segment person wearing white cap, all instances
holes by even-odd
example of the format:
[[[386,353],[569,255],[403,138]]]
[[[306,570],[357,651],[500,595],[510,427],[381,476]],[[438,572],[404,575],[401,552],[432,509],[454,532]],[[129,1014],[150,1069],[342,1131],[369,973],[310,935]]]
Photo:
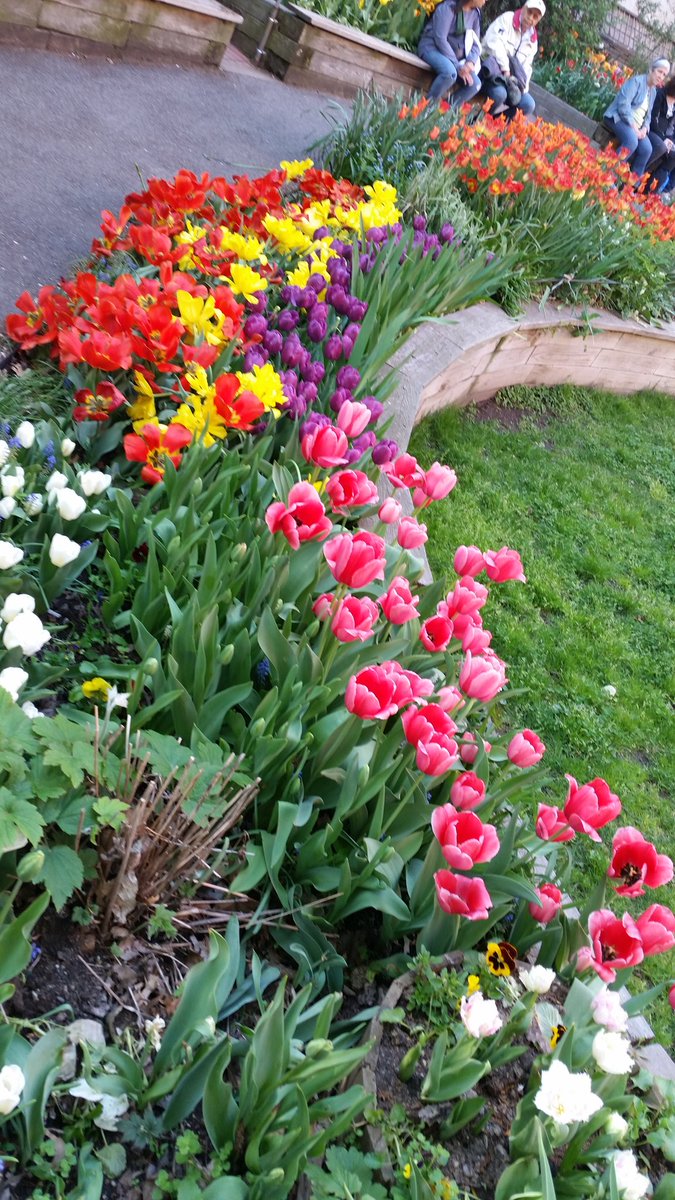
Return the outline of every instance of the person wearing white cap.
[[[664,58],[657,58],[652,61],[649,73],[631,77],[625,82],[604,114],[603,122],[616,136],[619,150],[627,160],[633,172],[640,178],[645,174],[654,149],[649,137],[651,118],[657,88],[663,86],[670,72],[670,62]]]
[[[483,64],[481,75],[484,93],[492,100],[492,114],[496,116],[504,113],[509,120],[518,109],[526,115],[534,114],[535,103],[529,91],[534,59],[538,49],[537,26],[547,10],[544,0],[527,0],[522,7],[514,11],[507,11],[493,21],[484,35],[482,48]]]

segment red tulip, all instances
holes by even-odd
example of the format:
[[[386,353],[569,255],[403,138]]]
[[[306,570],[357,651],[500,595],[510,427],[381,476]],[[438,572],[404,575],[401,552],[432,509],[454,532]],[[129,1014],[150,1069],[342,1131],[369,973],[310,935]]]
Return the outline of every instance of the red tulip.
[[[460,750],[460,756],[463,762],[468,765],[472,765],[478,756],[479,748],[475,735],[467,730],[464,735]],[[487,755],[492,748],[491,744],[483,738],[483,745]]]
[[[386,551],[384,539],[367,531],[361,531],[355,534],[343,533],[330,540],[324,548],[324,554],[333,575],[338,583],[344,583],[351,588],[361,588],[384,576],[386,561]]]
[[[578,953],[577,966],[580,971],[591,968],[595,970],[605,982],[612,983],[615,979],[617,970],[637,965],[643,960],[644,954],[640,931],[632,917],[627,912],[620,920],[609,910],[598,910],[591,914],[589,920],[589,931],[591,946],[582,948]]]
[[[653,904],[647,908],[637,920],[636,924],[641,937],[645,956],[649,956],[669,951],[675,946],[675,914],[666,906],[659,904]]]
[[[372,418],[371,410],[363,403],[345,400],[340,407],[336,422],[339,429],[349,438],[356,438],[365,430]]]
[[[435,616],[428,619],[423,623],[420,633],[420,639],[427,650],[433,653],[445,651],[453,635],[453,623],[443,616]]]
[[[428,538],[427,529],[426,525],[420,523],[413,517],[403,517],[400,522],[397,531],[397,542],[401,548],[413,550],[424,544]]]
[[[644,895],[645,886],[652,888],[668,883],[673,877],[673,862],[666,854],[658,854],[655,846],[645,840],[642,834],[634,827],[627,826],[617,831],[613,840],[613,856],[608,872],[608,877],[622,881],[616,890],[618,894],[630,896]]]
[[[535,889],[540,900],[538,905],[531,902],[529,906],[529,911],[534,920],[545,925],[551,922],[560,910],[563,903],[563,895],[556,885],[550,883],[546,883]]]
[[[330,499],[333,511],[337,513],[344,513],[353,508],[373,503],[378,500],[377,487],[362,470],[344,470],[338,472],[329,478],[326,484],[326,493]]]
[[[445,498],[456,485],[457,481],[456,473],[450,468],[435,462],[423,475],[413,493],[413,503],[416,508],[427,507],[431,502]]]
[[[457,809],[466,811],[475,809],[484,801],[486,793],[486,784],[473,771],[463,771],[452,784],[450,795],[452,805]]]
[[[455,710],[464,707],[466,702],[458,688],[451,686],[446,686],[438,689],[438,704],[447,712],[451,712]]]
[[[301,451],[306,461],[324,468],[331,468],[345,463],[348,449],[348,442],[346,436],[341,430],[329,425],[315,428],[301,439]]]
[[[437,734],[450,736],[456,732],[456,724],[439,705],[431,703],[422,706],[412,705],[406,709],[402,717],[403,730],[408,743],[415,746]]]
[[[437,899],[440,907],[449,914],[457,913],[471,920],[480,920],[488,918],[488,910],[492,907],[492,901],[485,884],[481,878],[455,875],[451,871],[443,869],[434,875]]]
[[[484,585],[477,582],[472,576],[468,575],[461,578],[443,602],[438,606],[438,611],[451,619],[455,619],[458,614],[475,615],[486,603],[490,590]]]
[[[432,829],[441,846],[444,857],[451,867],[456,870],[470,871],[475,864],[489,861],[498,853],[500,844],[495,828],[490,824],[484,824],[476,814],[470,811],[458,812],[450,803],[434,810],[432,817]]]
[[[312,606],[312,609],[315,615],[322,621],[326,620],[331,614],[333,603],[335,598],[333,593],[325,593],[316,598]]]
[[[381,522],[388,525],[393,524],[400,520],[403,510],[401,504],[392,497],[390,497],[382,503],[378,512],[378,516]]]
[[[528,729],[524,729],[513,737],[508,747],[507,754],[511,762],[518,767],[525,768],[533,766],[540,761],[545,752],[545,746],[536,733]]]
[[[345,698],[346,707],[352,713],[363,719],[386,719],[398,711],[398,704],[394,701],[395,687],[393,678],[380,666],[371,666],[364,669],[350,679],[347,686]]]
[[[598,777],[580,788],[572,775],[565,775],[570,785],[564,809],[565,818],[576,832],[584,832],[596,842],[602,841],[597,830],[616,818],[621,812],[621,803],[618,796],[610,792],[607,782]]]
[[[484,703],[488,703],[493,700],[506,684],[507,680],[504,668],[499,664],[499,660],[481,656],[474,656],[468,651],[460,670],[459,681],[460,686],[467,695]]]
[[[392,485],[397,488],[404,487],[411,488],[417,486],[424,477],[424,472],[413,455],[405,453],[398,456],[393,462],[389,462],[382,465],[382,470]]]

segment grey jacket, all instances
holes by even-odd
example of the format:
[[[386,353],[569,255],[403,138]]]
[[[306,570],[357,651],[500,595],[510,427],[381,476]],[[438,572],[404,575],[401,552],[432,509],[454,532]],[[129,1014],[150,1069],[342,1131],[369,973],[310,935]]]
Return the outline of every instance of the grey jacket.
[[[632,124],[634,120],[634,113],[644,102],[646,96],[648,96],[648,105],[643,124],[649,130],[652,110],[656,93],[656,87],[648,87],[647,76],[643,74],[629,78],[622,86],[614,99],[604,114],[605,117],[617,119]]]
[[[462,7],[461,0],[442,0],[426,22],[418,46],[418,54],[423,58],[425,49],[435,49],[441,52],[456,66],[466,57],[473,62],[480,62],[480,15],[478,10],[472,10],[464,13],[465,29],[473,31],[476,36],[468,56],[465,56],[465,32],[457,33],[457,19]]]

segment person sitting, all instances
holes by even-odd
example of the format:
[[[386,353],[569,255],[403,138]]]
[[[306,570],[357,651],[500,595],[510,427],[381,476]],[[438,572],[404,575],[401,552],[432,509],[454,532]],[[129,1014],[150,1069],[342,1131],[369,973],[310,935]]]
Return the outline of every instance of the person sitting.
[[[649,137],[650,123],[657,88],[664,84],[670,70],[668,59],[658,58],[652,62],[649,73],[630,77],[622,86],[606,111],[603,120],[605,125],[617,138],[619,151],[627,160],[632,171],[640,178],[644,175],[653,152],[653,147]]]
[[[653,189],[658,192],[670,191],[675,183],[675,74],[658,90],[653,106],[649,136],[653,149],[653,155],[647,167]]]
[[[458,106],[472,99],[479,92],[481,85],[479,76],[480,60],[480,11],[487,0],[441,0],[430,17],[426,21],[418,47],[418,54],[436,73],[428,94],[430,100],[442,99],[453,85],[458,84],[450,98],[452,104]]]
[[[546,12],[545,0],[525,0],[524,5],[515,11],[507,11],[491,23],[484,36],[482,49],[483,65],[481,72],[484,93],[492,100],[492,116],[503,114],[509,121],[518,110],[529,116],[534,113],[535,103],[529,91],[534,59],[538,48],[537,25]]]

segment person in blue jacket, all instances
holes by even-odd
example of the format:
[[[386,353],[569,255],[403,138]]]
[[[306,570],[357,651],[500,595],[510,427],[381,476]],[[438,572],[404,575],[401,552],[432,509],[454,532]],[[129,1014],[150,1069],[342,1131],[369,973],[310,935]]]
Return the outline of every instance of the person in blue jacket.
[[[619,152],[624,152],[632,171],[641,178],[645,173],[654,148],[649,138],[651,116],[657,89],[665,83],[670,70],[670,64],[666,58],[657,58],[652,63],[649,73],[631,77],[625,82],[604,114],[603,123],[617,136]]]
[[[418,47],[418,55],[437,73],[427,96],[433,100],[442,98],[457,82],[457,87],[450,98],[453,105],[458,106],[472,99],[480,90],[481,42],[480,11],[487,0],[441,0],[425,24]]]

